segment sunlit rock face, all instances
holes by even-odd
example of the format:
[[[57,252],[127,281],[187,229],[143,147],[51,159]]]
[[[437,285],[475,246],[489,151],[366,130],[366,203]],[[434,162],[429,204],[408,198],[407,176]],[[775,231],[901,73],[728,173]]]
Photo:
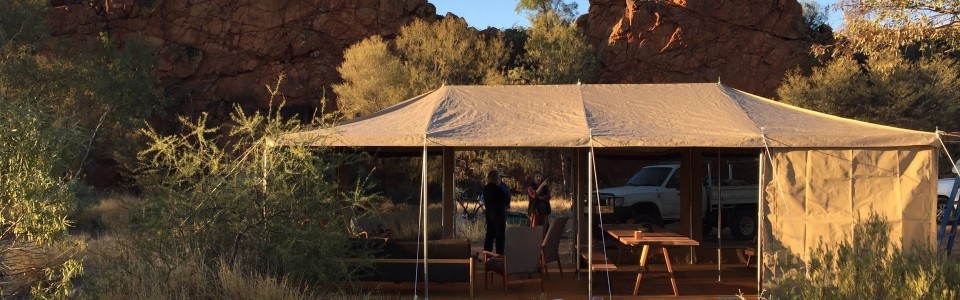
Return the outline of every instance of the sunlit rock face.
[[[774,96],[776,89],[789,70],[799,67],[808,67],[814,63],[809,53],[812,42],[811,34],[802,17],[802,8],[796,0],[694,0],[651,1],[630,0],[590,0],[589,13],[578,20],[578,25],[584,28],[591,43],[598,49],[603,64],[599,80],[605,83],[649,83],[722,82],[726,85],[763,96]]]

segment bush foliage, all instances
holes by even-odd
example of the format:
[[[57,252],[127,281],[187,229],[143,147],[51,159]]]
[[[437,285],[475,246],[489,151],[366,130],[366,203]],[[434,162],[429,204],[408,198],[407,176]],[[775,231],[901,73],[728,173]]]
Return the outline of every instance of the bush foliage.
[[[198,252],[204,257],[221,258],[231,265],[241,256],[255,262],[266,270],[276,269],[297,279],[307,279],[319,283],[342,279],[350,274],[347,266],[338,259],[347,255],[348,219],[354,207],[363,206],[368,199],[359,188],[356,194],[340,193],[336,188],[335,167],[353,162],[358,156],[340,155],[304,145],[287,145],[275,139],[285,134],[300,131],[303,127],[296,119],[284,120],[275,112],[247,114],[237,107],[228,123],[220,126],[208,125],[205,116],[194,119],[180,118],[185,130],[181,134],[163,135],[151,129],[144,131],[151,141],[148,148],[140,153],[141,167],[137,170],[139,183],[143,188],[143,205],[133,229],[137,248],[157,259],[179,259],[179,252]],[[280,82],[270,91],[276,96]]]
[[[780,261],[791,270],[775,275],[773,287],[766,292],[771,299],[957,299],[960,295],[960,265],[953,259],[929,247],[917,246],[905,251],[891,242],[888,233],[891,229],[886,221],[875,215],[855,226],[852,237],[838,245],[830,246],[822,244],[812,251],[807,262],[790,264],[790,260]]]
[[[954,60],[944,57],[921,58],[915,61],[895,56],[881,56],[859,60],[852,57],[837,57],[822,67],[815,67],[809,76],[796,72],[788,75],[778,92],[783,102],[830,114],[870,122],[924,131],[932,131],[938,126],[943,130],[960,130],[960,90],[955,88],[960,85],[960,68]]]

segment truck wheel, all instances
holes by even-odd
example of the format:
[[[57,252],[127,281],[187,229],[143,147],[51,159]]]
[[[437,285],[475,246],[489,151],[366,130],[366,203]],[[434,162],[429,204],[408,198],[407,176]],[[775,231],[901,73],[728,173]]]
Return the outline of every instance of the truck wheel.
[[[748,209],[740,209],[733,219],[729,227],[731,232],[736,239],[743,240],[751,239],[756,233],[757,227],[758,225],[756,217],[756,213]]]
[[[703,235],[709,235],[712,231],[715,226],[715,222],[711,223],[712,222],[703,222],[702,229]]]
[[[650,224],[658,226],[661,226],[662,222],[658,213],[654,212],[647,211],[641,208],[636,210],[634,215],[632,219],[632,224]]]
[[[936,210],[936,217],[937,223],[941,223],[944,221],[945,217],[944,215],[946,211],[946,207],[948,200],[948,198],[943,196],[939,196],[938,199]],[[954,215],[957,215],[957,212],[954,212]]]

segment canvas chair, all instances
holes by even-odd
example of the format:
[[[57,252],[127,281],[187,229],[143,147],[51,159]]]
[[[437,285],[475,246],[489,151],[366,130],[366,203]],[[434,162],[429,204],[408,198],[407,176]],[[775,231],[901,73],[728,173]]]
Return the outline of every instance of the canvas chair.
[[[485,289],[493,272],[501,275],[503,282],[505,296],[508,284],[517,284],[539,282],[543,293],[543,270],[537,258],[540,256],[543,237],[543,226],[534,227],[511,227],[506,230],[504,254],[498,254],[486,251],[483,256],[485,263]],[[532,274],[537,274],[538,278],[533,278]],[[520,277],[526,274],[526,278]]]
[[[560,260],[559,249],[559,244],[567,222],[570,217],[561,217],[555,219],[550,223],[548,231],[543,241],[541,249],[541,269],[543,269],[547,279],[549,279],[546,265],[550,262],[556,262],[560,271],[561,277],[563,276],[562,268]]]

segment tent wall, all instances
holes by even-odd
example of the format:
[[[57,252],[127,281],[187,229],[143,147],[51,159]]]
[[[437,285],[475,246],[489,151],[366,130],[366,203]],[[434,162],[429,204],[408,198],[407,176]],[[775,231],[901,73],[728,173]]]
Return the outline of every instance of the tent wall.
[[[923,244],[933,244],[935,237],[934,226],[937,174],[937,153],[935,148],[926,146],[856,149],[772,149],[769,158],[765,158],[763,170],[762,233],[761,242],[763,283],[768,283],[784,270],[777,269],[789,255],[802,259],[808,259],[809,251],[818,246],[821,240],[828,244],[834,244],[850,237],[857,219],[867,219],[872,211],[887,219],[891,226],[890,239],[905,248]]]

